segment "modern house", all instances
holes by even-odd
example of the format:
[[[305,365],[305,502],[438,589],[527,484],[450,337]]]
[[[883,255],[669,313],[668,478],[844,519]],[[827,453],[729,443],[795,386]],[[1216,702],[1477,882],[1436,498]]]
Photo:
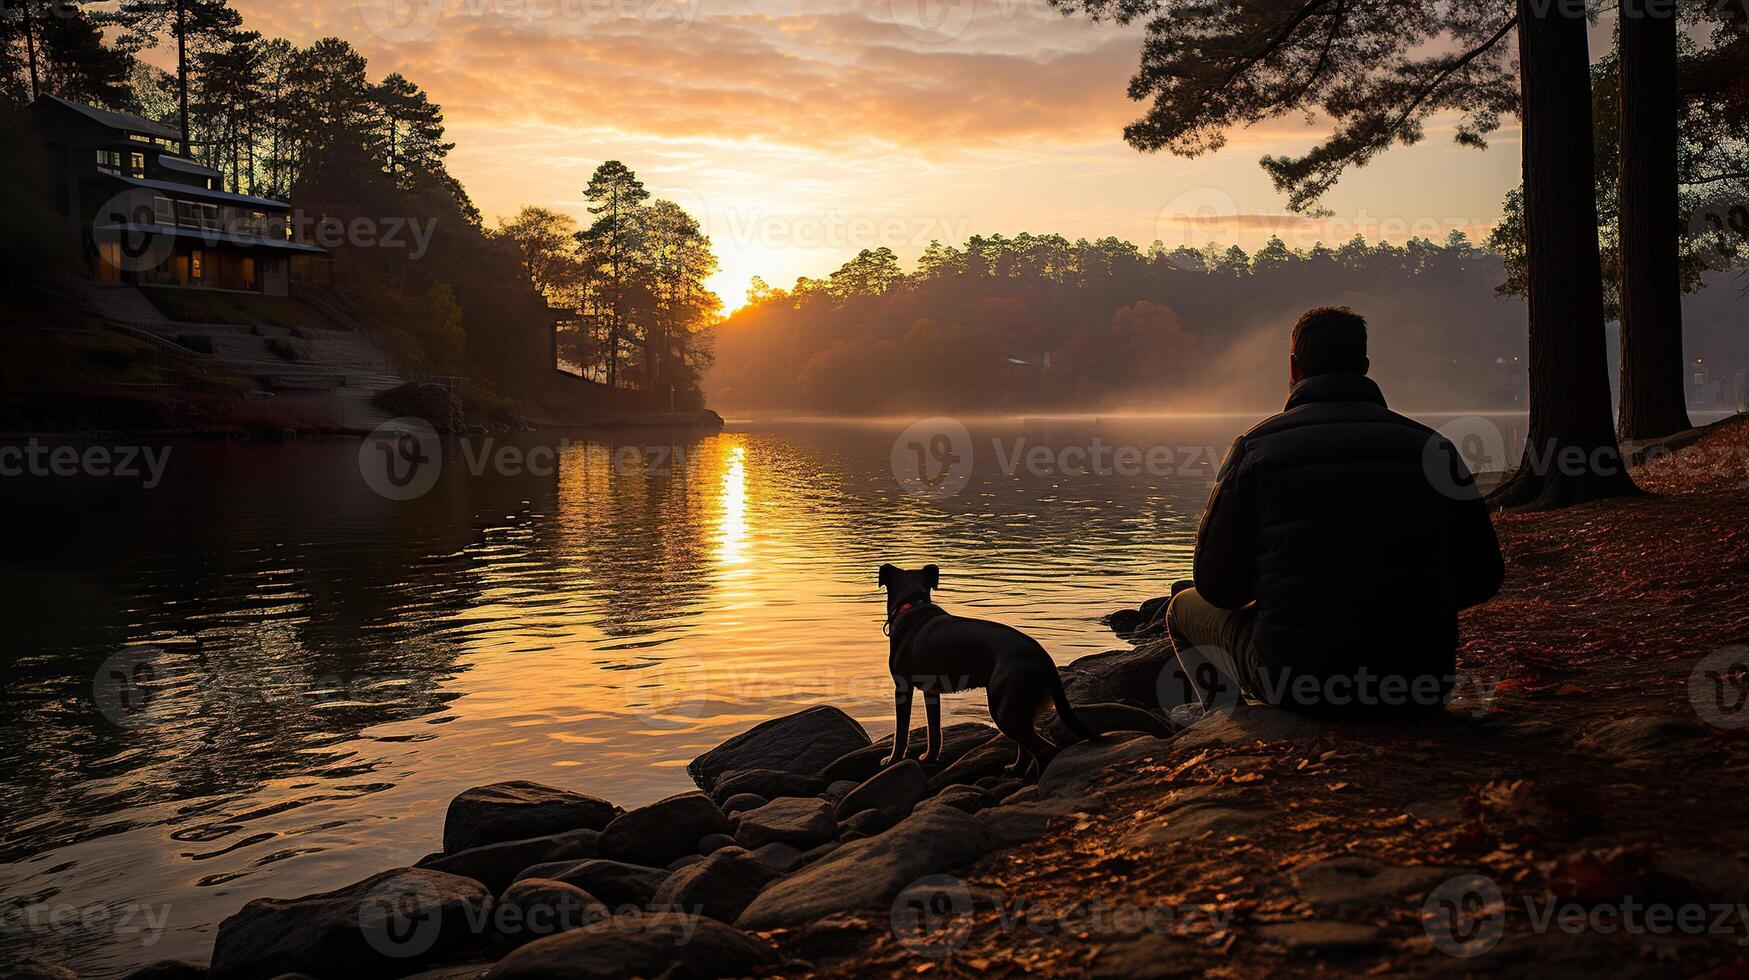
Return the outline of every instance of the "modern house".
[[[231,290],[278,296],[288,295],[294,255],[327,256],[323,248],[296,240],[289,203],[223,191],[221,174],[196,162],[187,151],[183,134],[171,126],[49,95],[34,103],[52,167],[56,211],[66,216],[70,243],[84,258],[89,275],[97,281],[132,285]]]

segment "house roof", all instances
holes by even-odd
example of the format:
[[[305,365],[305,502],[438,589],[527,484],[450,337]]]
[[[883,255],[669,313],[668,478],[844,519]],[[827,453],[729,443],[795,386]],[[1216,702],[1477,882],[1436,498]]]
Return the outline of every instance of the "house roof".
[[[107,174],[112,179],[118,180],[130,186],[156,190],[187,197],[245,206],[289,210],[291,206],[284,202],[167,181]]]
[[[165,235],[211,246],[225,244],[246,247],[256,247],[323,255],[329,254],[327,249],[310,244],[289,239],[280,239],[243,235],[203,229],[191,229],[157,223],[125,222],[116,222],[95,225],[93,231],[114,233],[127,232]]]
[[[184,140],[182,132],[176,128],[135,115],[103,109],[53,95],[43,95],[39,101],[57,104],[108,128],[144,133],[153,136],[180,141]]]
[[[159,153],[159,163],[163,166],[176,171],[208,178],[219,178],[223,176],[219,171],[169,153]]]

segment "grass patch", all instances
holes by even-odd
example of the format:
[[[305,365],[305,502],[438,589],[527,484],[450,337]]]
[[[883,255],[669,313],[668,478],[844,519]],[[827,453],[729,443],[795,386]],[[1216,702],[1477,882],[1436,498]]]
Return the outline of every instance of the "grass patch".
[[[324,316],[300,301],[289,297],[265,296],[237,293],[202,292],[198,290],[143,286],[140,291],[169,319],[184,322],[248,325],[266,324],[298,331],[329,328],[333,326]]]

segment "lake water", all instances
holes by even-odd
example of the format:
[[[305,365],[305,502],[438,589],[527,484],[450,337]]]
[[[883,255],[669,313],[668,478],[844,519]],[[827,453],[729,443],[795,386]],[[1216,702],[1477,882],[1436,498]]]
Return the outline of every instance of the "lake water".
[[[9,478],[1,482],[14,541],[3,563],[8,677],[1,705],[0,892],[8,950],[33,952],[100,976],[166,957],[207,959],[217,922],[252,898],[316,893],[416,860],[438,845],[445,804],[464,788],[526,778],[589,792],[629,807],[692,788],[684,764],[755,722],[825,701],[843,707],[879,737],[892,725],[878,565],[939,563],[944,606],[1009,622],[1036,635],[1060,662],[1121,645],[1097,620],[1186,576],[1216,457],[1249,418],[992,420],[958,433],[927,424],[896,443],[906,422],[737,424],[720,433],[550,433],[442,442],[427,460],[431,486],[384,484],[376,447],[344,440],[268,444],[176,443],[157,486],[140,477]],[[950,718],[986,718],[980,695],[948,698]]]

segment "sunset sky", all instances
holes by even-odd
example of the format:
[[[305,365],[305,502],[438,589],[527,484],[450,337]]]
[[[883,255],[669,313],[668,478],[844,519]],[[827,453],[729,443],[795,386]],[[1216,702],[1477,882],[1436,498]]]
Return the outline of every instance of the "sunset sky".
[[[1516,182],[1517,132],[1505,128],[1486,153],[1458,148],[1438,121],[1420,146],[1398,149],[1344,181],[1326,202],[1336,215],[1313,225],[1282,218],[1283,202],[1256,165],[1263,153],[1301,152],[1320,131],[1295,117],[1235,134],[1223,152],[1192,160],[1138,153],[1121,142],[1121,127],[1140,111],[1123,94],[1139,53],[1140,31],[1067,19],[1040,0],[419,0],[234,0],[250,28],[305,44],[326,34],[347,38],[370,59],[373,79],[400,70],[444,105],[454,150],[449,161],[489,221],[536,203],[585,217],[581,190],[600,161],[617,157],[638,172],[655,195],[672,199],[699,217],[723,261],[714,285],[730,308],[739,305],[753,274],[785,287],[799,275],[824,276],[860,249],[887,245],[908,263],[934,238],[956,243],[971,234],[1032,232],[1201,245],[1211,239],[1255,249],[1277,226],[1291,245],[1344,241],[1356,232],[1399,241],[1415,233],[1438,237],[1454,226],[1478,234],[1497,220],[1502,196]]]

